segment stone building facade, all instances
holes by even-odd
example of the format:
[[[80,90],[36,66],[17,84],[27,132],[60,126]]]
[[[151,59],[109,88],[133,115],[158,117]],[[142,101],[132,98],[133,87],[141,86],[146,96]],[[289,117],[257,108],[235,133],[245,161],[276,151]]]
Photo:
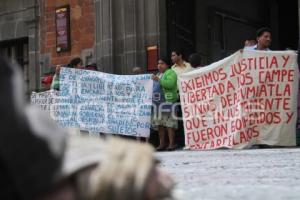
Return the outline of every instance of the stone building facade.
[[[58,64],[66,65],[74,57],[81,57],[85,64],[96,61],[99,71],[120,74],[130,74],[133,67],[141,67],[147,70],[147,47],[158,46],[158,56],[169,56],[172,49],[179,47],[186,49],[187,54],[197,52],[201,55],[204,65],[220,59],[243,47],[243,41],[248,37],[254,34],[256,29],[262,26],[269,26],[273,31],[273,49],[283,49],[287,47],[294,49],[297,47],[299,34],[299,0],[284,1],[280,0],[247,0],[242,3],[238,0],[191,0],[187,1],[179,0],[0,0],[0,53],[8,56],[19,63],[23,70],[26,88],[28,92],[41,88],[41,78],[48,69]],[[58,53],[56,47],[56,36],[55,9],[65,5],[70,5],[70,35],[71,47],[69,51]]]
[[[95,0],[96,16],[96,59],[101,71],[106,71],[111,73],[124,74],[131,73],[132,68],[137,67],[146,68],[146,48],[149,46],[157,45],[163,54],[166,49],[166,37],[165,4],[166,0]]]
[[[25,85],[25,89],[29,95],[31,91],[38,90],[42,87],[40,82],[44,73],[58,64],[64,65],[68,64],[71,59],[75,57],[81,57],[85,64],[94,60],[95,34],[95,25],[94,0],[88,0],[77,1],[69,0],[1,0],[0,5],[0,51],[2,55],[10,57],[14,63],[16,60],[21,67],[24,75]],[[71,46],[70,51],[59,53],[56,50],[56,37],[55,8],[69,4],[70,8]]]
[[[34,0],[18,1],[20,0],[2,0],[0,4],[0,51],[2,55],[6,55],[12,58],[12,60],[17,60],[21,66],[23,71],[25,82],[25,90],[30,91],[36,89],[38,86],[39,76],[40,72],[39,63],[39,14],[40,16],[38,2]]]

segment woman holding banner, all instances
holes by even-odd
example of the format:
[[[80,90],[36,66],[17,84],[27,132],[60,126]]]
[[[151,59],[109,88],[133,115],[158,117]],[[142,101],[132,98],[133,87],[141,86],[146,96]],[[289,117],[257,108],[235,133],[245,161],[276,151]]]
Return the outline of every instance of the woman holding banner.
[[[55,74],[53,78],[53,80],[51,84],[51,87],[49,88],[56,90],[60,90],[59,81],[60,72],[61,66],[59,65],[57,65],[55,69]]]
[[[153,125],[158,126],[159,138],[159,146],[157,147],[157,151],[161,151],[165,150],[172,151],[178,147],[175,143],[175,131],[178,127],[178,122],[175,118],[175,113],[177,112],[173,112],[173,104],[177,102],[178,98],[177,91],[177,76],[175,70],[169,69],[168,60],[161,58],[158,62],[158,68],[159,72],[157,75],[153,75],[152,78],[154,81],[154,98],[155,108],[153,120]],[[165,128],[167,128],[168,135],[169,141],[169,145],[166,149],[165,138]],[[162,89],[159,92],[159,86]]]

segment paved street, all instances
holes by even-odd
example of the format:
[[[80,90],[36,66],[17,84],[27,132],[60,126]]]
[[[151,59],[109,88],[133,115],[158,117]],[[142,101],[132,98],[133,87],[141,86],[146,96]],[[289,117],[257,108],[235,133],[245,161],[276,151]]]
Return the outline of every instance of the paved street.
[[[297,149],[264,149],[242,150],[190,151],[165,152],[159,153],[156,155],[162,162],[163,168],[173,175],[177,183],[175,195],[177,199],[198,200],[234,200],[248,200],[252,199],[271,200],[300,200],[300,148]]]

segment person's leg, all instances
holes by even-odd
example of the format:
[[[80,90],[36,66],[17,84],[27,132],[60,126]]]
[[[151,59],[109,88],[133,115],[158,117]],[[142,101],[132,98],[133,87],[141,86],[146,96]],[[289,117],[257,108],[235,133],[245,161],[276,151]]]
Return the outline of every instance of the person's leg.
[[[175,141],[175,131],[178,127],[178,122],[174,117],[172,114],[173,113],[167,113],[165,117],[166,117],[166,123],[165,123],[168,133],[169,142],[169,146],[168,146],[167,150],[171,151],[176,149],[177,147],[177,145]]]
[[[175,132],[174,128],[167,128],[168,132],[169,143],[169,147],[167,148],[171,149],[174,149],[176,147],[175,142]]]
[[[162,126],[158,126],[159,140],[159,147],[158,145],[157,150],[161,150],[165,148],[165,128]]]

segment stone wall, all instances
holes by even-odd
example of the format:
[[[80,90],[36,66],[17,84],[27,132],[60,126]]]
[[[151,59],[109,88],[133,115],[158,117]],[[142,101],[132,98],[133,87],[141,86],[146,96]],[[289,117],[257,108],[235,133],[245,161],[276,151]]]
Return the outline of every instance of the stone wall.
[[[38,2],[34,0],[1,0],[0,7],[0,42],[3,41],[18,40],[16,39],[27,38],[28,40],[28,63],[24,69],[24,73],[27,76],[23,78],[29,82],[26,85],[27,92],[35,90],[39,85],[39,78],[38,74],[40,73],[39,68],[39,42],[38,25],[39,15]]]

